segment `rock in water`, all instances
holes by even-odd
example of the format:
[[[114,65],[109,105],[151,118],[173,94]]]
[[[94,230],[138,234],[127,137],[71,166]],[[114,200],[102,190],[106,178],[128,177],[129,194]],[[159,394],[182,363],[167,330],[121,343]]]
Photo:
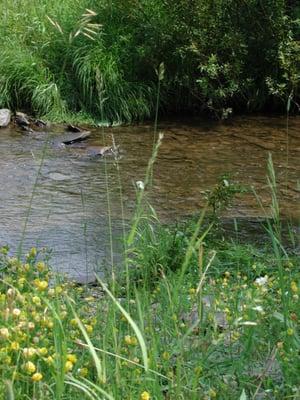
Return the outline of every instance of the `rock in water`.
[[[67,131],[77,133],[82,132],[82,129],[76,126],[69,124],[66,129]]]
[[[61,142],[62,143],[66,145],[70,145],[74,143],[82,141],[86,139],[90,136],[91,132],[89,131],[82,131],[78,133],[72,133],[65,137]]]
[[[11,118],[11,111],[8,109],[0,109],[0,128],[3,127],[5,127],[9,125]]]
[[[28,119],[27,115],[21,112],[16,112],[15,121],[16,124],[21,127],[29,127],[30,123]]]
[[[86,154],[89,156],[93,157],[100,156],[100,157],[105,155],[105,154],[109,153],[113,154],[113,148],[110,146],[88,146],[86,149]]]

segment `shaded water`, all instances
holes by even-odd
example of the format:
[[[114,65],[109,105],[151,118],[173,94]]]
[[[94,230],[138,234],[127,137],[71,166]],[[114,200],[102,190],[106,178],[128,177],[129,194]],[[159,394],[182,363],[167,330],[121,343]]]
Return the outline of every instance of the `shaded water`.
[[[135,182],[143,179],[153,145],[153,127],[148,125],[130,126],[94,130],[91,137],[84,143],[63,148],[56,145],[63,130],[56,127],[56,133],[50,136],[50,143],[46,145],[48,135],[43,133],[28,136],[10,129],[0,130],[0,243],[10,245],[14,250],[23,236],[25,222],[28,218],[24,239],[24,250],[34,245],[40,247],[47,246],[53,249],[52,264],[61,271],[66,271],[82,280],[96,265],[100,266],[110,259],[109,222],[111,226],[114,242],[114,256],[117,257],[119,245],[116,239],[122,233],[122,210],[120,196],[120,181],[122,185],[122,195],[125,219],[129,219],[135,204]],[[187,123],[175,121],[160,124],[160,130],[164,132],[164,139],[155,165],[153,186],[148,199],[162,220],[173,220],[197,212],[205,203],[205,191],[214,187],[221,175],[226,173],[231,175],[231,179],[249,187],[253,186],[267,207],[270,201],[269,190],[266,184],[266,168],[268,152],[272,153],[278,181],[282,215],[296,221],[300,219],[299,195],[300,165],[300,118],[291,118],[288,138],[286,131],[286,122],[285,118],[241,117],[225,124],[197,121]],[[265,216],[250,192],[238,197],[226,214],[230,217],[250,219]],[[112,136],[121,149],[118,162],[112,157],[99,158],[91,157],[87,151],[87,146],[112,145]],[[110,209],[110,220],[108,216],[108,194]]]

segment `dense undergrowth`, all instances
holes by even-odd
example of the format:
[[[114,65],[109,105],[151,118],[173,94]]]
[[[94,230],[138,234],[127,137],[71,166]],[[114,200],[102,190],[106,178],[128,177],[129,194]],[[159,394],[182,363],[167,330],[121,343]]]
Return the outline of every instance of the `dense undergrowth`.
[[[5,0],[0,3],[0,32],[2,40],[0,46],[0,106],[26,110],[53,120],[72,119],[72,115],[85,120],[131,121],[147,117],[155,112],[157,77],[156,69],[163,62],[165,66],[165,75],[161,85],[160,112],[208,112],[220,117],[225,117],[232,111],[248,110],[256,111],[268,108],[272,110],[283,110],[289,97],[294,107],[298,97],[300,56],[299,37],[299,7],[296,2],[279,0],[237,2],[232,0],[202,0],[190,1],[148,0],[139,1],[87,0],[44,1],[32,0]]]
[[[109,284],[110,289],[90,288],[75,285],[51,276],[42,254],[33,248],[22,261],[8,255],[8,248],[2,248],[0,261],[2,278],[0,285],[0,399],[7,399],[142,399],[246,399],[250,398],[299,399],[299,386],[300,361],[299,350],[299,297],[300,287],[299,258],[293,255],[293,248],[289,253],[271,236],[265,247],[242,244],[235,240],[224,240],[212,232],[203,241],[203,228],[194,242],[195,222],[189,222],[179,228],[148,225],[149,233],[147,241],[136,241],[133,269],[143,266],[146,272],[140,281],[131,277],[129,290],[123,282],[121,276]],[[188,254],[188,264],[183,275],[182,273]],[[180,242],[173,240],[180,236]],[[172,257],[167,254],[171,249]]]

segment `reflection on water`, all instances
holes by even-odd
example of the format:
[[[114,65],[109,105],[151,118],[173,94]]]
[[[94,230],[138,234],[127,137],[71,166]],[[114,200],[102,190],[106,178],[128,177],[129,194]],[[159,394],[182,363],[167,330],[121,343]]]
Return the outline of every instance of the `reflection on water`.
[[[121,245],[116,240],[122,231],[120,188],[122,182],[122,196],[126,220],[130,217],[135,201],[135,182],[142,179],[153,147],[153,128],[147,125],[129,127],[106,128],[103,135],[101,130],[94,130],[90,139],[79,145],[63,148],[56,145],[57,140],[52,137],[46,147],[46,134],[28,136],[8,129],[0,131],[0,213],[0,244],[9,244],[13,250],[20,241],[36,181],[36,185],[25,235],[24,250],[33,245],[53,248],[52,262],[59,270],[83,277],[96,266],[100,266],[110,260],[109,214],[111,223],[115,258]],[[234,181],[249,186],[253,186],[265,205],[269,204],[269,192],[266,182],[266,165],[268,152],[272,153],[277,175],[279,193],[283,215],[298,221],[300,217],[299,196],[300,165],[300,118],[291,118],[288,139],[286,132],[284,118],[252,118],[239,118],[225,124],[196,121],[187,123],[171,121],[160,124],[160,130],[164,132],[164,138],[154,170],[154,182],[148,198],[162,220],[171,220],[194,213],[204,205],[205,191],[213,187],[222,174],[229,173]],[[262,210],[258,207],[254,195],[250,192],[237,198],[234,205],[226,214],[231,217],[252,218],[263,216]],[[112,143],[112,134],[120,149],[119,170],[113,157],[97,158],[90,156],[86,146],[108,145]],[[58,127],[55,138],[60,134]],[[38,175],[43,155],[44,159]],[[287,156],[287,142],[289,149]]]

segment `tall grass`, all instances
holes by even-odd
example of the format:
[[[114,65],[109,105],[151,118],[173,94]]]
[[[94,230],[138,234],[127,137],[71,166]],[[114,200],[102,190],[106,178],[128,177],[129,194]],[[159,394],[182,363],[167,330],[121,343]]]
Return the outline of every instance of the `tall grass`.
[[[238,110],[245,107],[251,110],[261,109],[266,105],[278,110],[280,101],[293,91],[293,108],[297,102],[299,83],[298,69],[299,61],[296,24],[281,0],[273,0],[261,5],[250,2],[241,5],[223,0],[211,1],[198,0],[188,5],[183,1],[176,2],[147,0],[139,3],[129,0],[121,2],[101,0],[30,1],[5,0],[0,5],[1,58],[0,63],[0,107],[8,106],[13,109],[23,109],[54,120],[64,120],[74,117],[74,113],[79,112],[98,123],[101,117],[101,110],[97,101],[97,74],[101,75],[105,97],[103,108],[105,121],[129,121],[142,119],[154,114],[157,107],[162,111],[173,112],[209,112],[220,117],[228,115],[233,107]],[[155,89],[157,78],[155,70],[160,63],[164,63],[166,71],[159,98]]]

